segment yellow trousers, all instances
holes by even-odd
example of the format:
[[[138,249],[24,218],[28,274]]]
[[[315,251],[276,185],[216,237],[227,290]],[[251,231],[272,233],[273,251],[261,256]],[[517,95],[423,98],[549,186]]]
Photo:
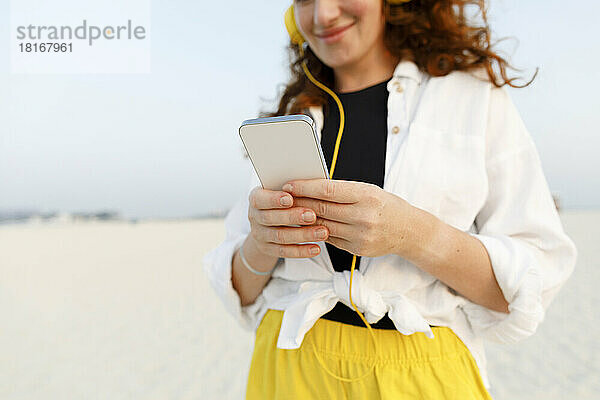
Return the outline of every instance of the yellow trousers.
[[[258,327],[248,379],[246,394],[246,400],[295,399],[359,399],[363,400],[380,399],[424,399],[449,400],[492,399],[484,385],[477,366],[469,350],[449,327],[431,327],[436,338],[430,339],[420,332],[405,336],[396,330],[373,329],[380,355],[375,354],[372,338],[367,328],[324,319],[319,319],[304,337],[301,347],[297,349],[278,349],[276,345],[283,315],[283,311],[269,309]],[[376,359],[374,371],[360,380],[352,382],[341,381],[331,376],[323,369],[314,352],[313,343],[321,360],[332,373],[347,378],[363,376]]]

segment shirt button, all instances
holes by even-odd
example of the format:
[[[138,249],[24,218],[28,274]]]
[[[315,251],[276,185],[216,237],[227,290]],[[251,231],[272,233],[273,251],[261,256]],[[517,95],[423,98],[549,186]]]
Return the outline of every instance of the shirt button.
[[[401,129],[397,126],[394,126],[392,129],[392,133],[394,134],[398,134],[400,130]]]
[[[403,92],[403,88],[402,85],[398,84],[396,87],[396,91],[400,93]]]

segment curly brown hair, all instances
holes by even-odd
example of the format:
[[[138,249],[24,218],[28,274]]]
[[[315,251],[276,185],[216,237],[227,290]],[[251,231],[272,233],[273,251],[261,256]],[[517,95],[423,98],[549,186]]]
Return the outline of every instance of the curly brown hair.
[[[529,82],[521,86],[512,83],[516,78],[507,78],[506,67],[516,70],[502,57],[492,50],[490,38],[491,34],[487,19],[486,0],[413,0],[407,3],[393,4],[383,0],[385,19],[384,44],[392,54],[404,59],[412,60],[420,69],[432,76],[444,76],[456,70],[469,71],[483,68],[487,73],[489,81],[497,87],[507,84],[512,87],[521,88],[528,86],[537,76],[539,67]],[[287,48],[290,61],[291,78],[281,94],[277,110],[273,112],[261,112],[261,116],[275,116],[300,113],[304,109],[310,106],[327,106],[327,94],[314,85],[306,76],[302,69],[302,62],[306,61],[307,66],[316,79],[329,87],[333,87],[334,81],[333,69],[325,65],[307,46],[303,56],[297,46],[290,42]],[[475,6],[481,16],[482,26],[474,25],[466,15],[468,6]],[[500,80],[493,68],[495,62],[499,68]]]

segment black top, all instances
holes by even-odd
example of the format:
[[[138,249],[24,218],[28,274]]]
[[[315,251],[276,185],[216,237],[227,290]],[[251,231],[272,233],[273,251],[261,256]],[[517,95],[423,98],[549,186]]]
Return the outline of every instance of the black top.
[[[345,125],[340,144],[336,166],[332,179],[351,180],[371,183],[383,187],[384,182],[387,130],[387,101],[388,97],[387,80],[378,84],[354,92],[336,93],[343,105],[345,116]],[[325,110],[321,141],[322,151],[330,171],[340,120],[339,110],[333,98],[329,96],[329,102]],[[365,326],[355,310],[338,301],[334,308],[320,318],[332,320],[359,326]],[[327,248],[334,270],[339,271],[350,270],[353,255],[326,242]],[[387,315],[371,327],[381,329],[396,329]],[[359,268],[361,257],[357,255],[355,267],[356,272]]]
[[[377,185],[382,188],[384,183],[387,133],[387,102],[388,98],[387,81],[354,92],[336,93],[342,103],[345,114],[345,125],[340,144],[336,166],[332,179],[348,180],[365,182]],[[339,110],[334,100],[330,95],[328,104],[325,109],[321,141],[322,151],[330,171],[339,125]],[[354,309],[338,301],[334,308],[320,318],[366,327]],[[353,255],[326,242],[328,252],[335,271],[351,270],[351,266]],[[376,323],[371,325],[372,328],[385,329],[396,329],[392,321],[387,314]],[[361,257],[357,256],[355,267],[355,273],[359,268]]]

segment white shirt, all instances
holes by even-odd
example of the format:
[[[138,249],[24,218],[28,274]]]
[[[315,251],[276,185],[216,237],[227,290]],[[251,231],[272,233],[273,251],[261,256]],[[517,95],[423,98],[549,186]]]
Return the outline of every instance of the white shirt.
[[[449,326],[471,352],[479,368],[485,386],[489,389],[483,341],[514,343],[532,335],[544,318],[545,310],[574,270],[578,251],[571,239],[565,234],[544,175],[537,150],[505,87],[497,88],[482,75],[455,71],[444,77],[432,77],[422,72],[412,61],[402,61],[397,66],[389,83],[386,159],[383,189],[403,198],[412,205],[432,213],[443,221],[479,239],[487,249],[496,279],[509,306],[510,313],[501,313],[471,302],[435,277],[398,255],[390,254],[378,257],[362,257],[359,270],[355,269],[352,296],[357,307],[372,325],[388,312],[398,331],[406,335],[420,331],[433,338],[430,325]],[[352,308],[348,295],[350,271],[335,272],[324,242],[317,242],[322,252],[313,258],[287,258],[274,271],[271,279],[253,304],[243,307],[231,281],[232,255],[243,243],[250,230],[248,218],[248,197],[251,190],[261,184],[250,165],[252,177],[247,192],[228,213],[225,220],[226,238],[219,246],[204,256],[203,265],[213,287],[230,312],[247,329],[255,332],[268,308],[285,310],[276,347],[283,349],[299,348],[306,333],[316,321],[339,301]],[[311,107],[309,111],[315,121],[320,141],[323,119],[322,107]]]

